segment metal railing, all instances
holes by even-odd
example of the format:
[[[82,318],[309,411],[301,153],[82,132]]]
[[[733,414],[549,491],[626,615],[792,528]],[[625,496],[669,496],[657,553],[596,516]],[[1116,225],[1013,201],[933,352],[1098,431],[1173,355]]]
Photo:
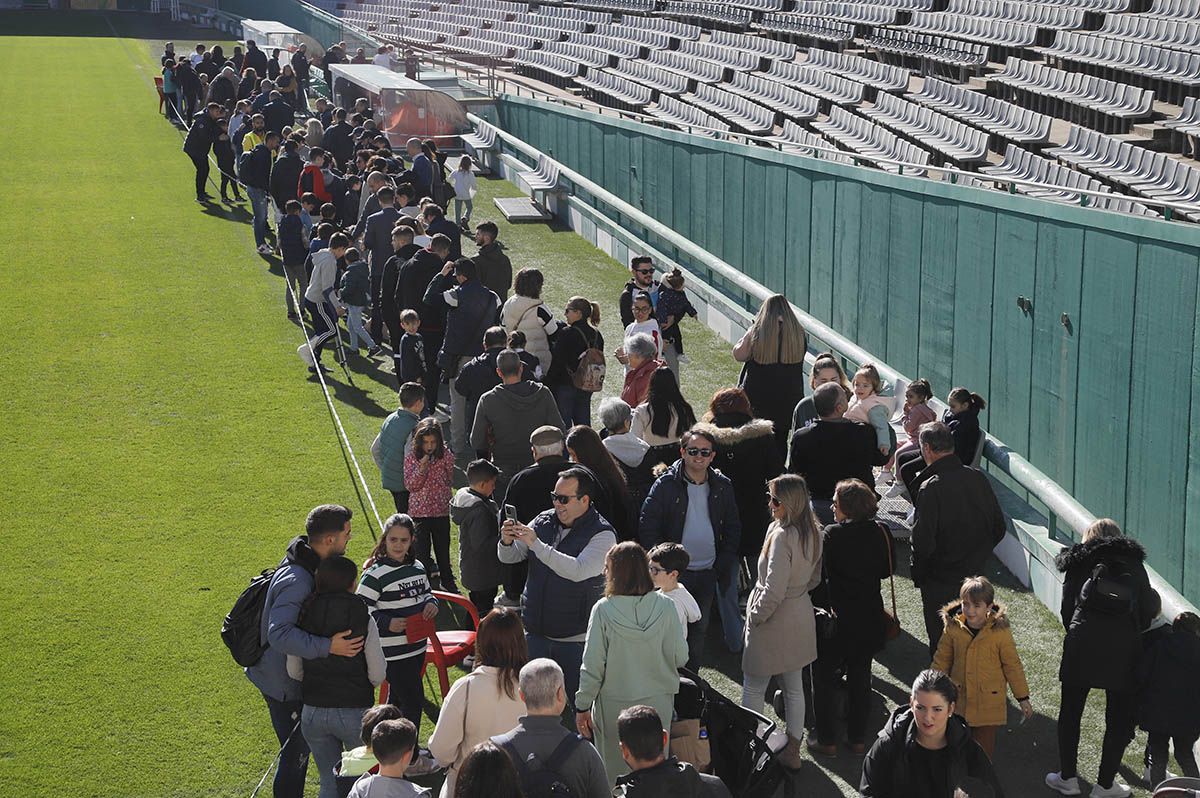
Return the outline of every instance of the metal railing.
[[[756,304],[764,301],[776,293],[746,275],[736,268],[581,174],[556,161],[561,178],[680,252]],[[984,457],[1000,471],[1008,476],[1046,508],[1051,538],[1060,523],[1080,536],[1097,517],[1046,474],[998,438],[985,431]],[[790,305],[811,339],[816,339],[827,349],[854,364],[874,363],[883,378],[896,385],[897,381],[912,382],[910,378],[799,307]],[[1156,572],[1148,568],[1152,586],[1161,594],[1165,613],[1195,611],[1194,607]],[[496,128],[498,139],[536,164],[540,157],[548,157],[527,143],[500,128]],[[484,120],[473,114],[468,114],[469,121],[477,125]],[[931,400],[938,411],[946,409],[940,401]],[[805,357],[811,366],[814,356],[810,351]]]

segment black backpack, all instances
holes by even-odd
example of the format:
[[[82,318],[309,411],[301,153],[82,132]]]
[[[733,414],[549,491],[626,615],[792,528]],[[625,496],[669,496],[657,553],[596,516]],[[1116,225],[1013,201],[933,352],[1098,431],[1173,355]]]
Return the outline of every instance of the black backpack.
[[[1111,616],[1132,616],[1136,610],[1137,590],[1132,574],[1123,571],[1117,572],[1106,563],[1098,563],[1093,569],[1092,574],[1084,583],[1080,591],[1079,605],[1088,611]]]
[[[559,743],[545,762],[541,762],[537,756],[531,753],[527,761],[522,759],[511,742],[505,742],[503,746],[517,767],[525,798],[578,798],[572,788],[564,782],[559,772],[578,744],[582,743],[584,738],[577,734],[570,734]],[[536,762],[536,766],[531,768],[530,762]]]
[[[272,581],[276,568],[272,568],[263,571],[251,580],[249,585],[240,595],[222,623],[221,637],[237,664],[243,667],[250,667],[258,663],[269,646],[261,641],[260,630],[267,593]]]

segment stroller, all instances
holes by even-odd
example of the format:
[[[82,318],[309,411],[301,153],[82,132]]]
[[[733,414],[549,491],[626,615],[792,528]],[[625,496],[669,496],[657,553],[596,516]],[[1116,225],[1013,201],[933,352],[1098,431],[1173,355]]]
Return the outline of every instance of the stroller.
[[[1153,792],[1154,798],[1194,798],[1200,795],[1200,779],[1184,777],[1178,777],[1165,780],[1156,787]]]
[[[681,668],[680,690],[675,699],[675,710],[679,720],[699,719],[708,732],[713,773],[723,781],[734,797],[771,798],[785,778],[785,772],[768,742],[777,724],[762,715],[741,706],[710,686],[699,675]]]

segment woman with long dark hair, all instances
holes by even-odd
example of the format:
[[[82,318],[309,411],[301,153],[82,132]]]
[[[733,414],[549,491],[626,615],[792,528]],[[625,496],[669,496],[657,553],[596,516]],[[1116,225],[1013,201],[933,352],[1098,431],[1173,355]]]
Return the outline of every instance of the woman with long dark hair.
[[[510,608],[495,608],[481,620],[476,639],[476,665],[471,673],[455,682],[445,699],[434,731],[428,742],[430,751],[439,762],[451,765],[442,792],[442,797],[455,795],[455,782],[469,752],[478,744],[514,728],[527,710],[517,688],[519,672],[528,659],[523,625],[519,615]]]
[[[989,758],[971,736],[965,720],[954,713],[959,691],[948,675],[937,670],[925,670],[913,681],[909,702],[894,711],[864,760],[859,795],[877,798],[907,798],[912,795],[927,798],[951,798],[967,780],[975,780],[991,788],[987,794],[1003,798],[1003,793]]]
[[[634,408],[631,431],[652,447],[646,457],[653,463],[670,463],[678,459],[678,448],[681,437],[696,421],[696,416],[691,406],[682,395],[674,372],[664,366],[660,366],[651,377],[646,401]]]
[[[590,469],[597,477],[604,494],[603,501],[597,499],[597,511],[613,525],[618,541],[630,540],[636,537],[636,519],[631,513],[638,511],[632,502],[623,472],[596,432],[591,427],[577,425],[570,428],[565,438],[565,443],[571,460]]]
[[[518,772],[509,755],[490,740],[486,740],[473,748],[463,761],[452,798],[523,798],[523,793]]]
[[[673,600],[655,590],[645,550],[635,542],[629,541],[612,546],[605,559],[606,596],[594,605],[589,621],[578,690],[575,697],[576,721],[580,733],[593,739],[603,758],[610,784],[629,769],[622,757],[617,732],[618,714],[629,706],[646,705],[654,707],[662,718],[671,718],[679,681],[677,669],[686,663],[689,651]]]

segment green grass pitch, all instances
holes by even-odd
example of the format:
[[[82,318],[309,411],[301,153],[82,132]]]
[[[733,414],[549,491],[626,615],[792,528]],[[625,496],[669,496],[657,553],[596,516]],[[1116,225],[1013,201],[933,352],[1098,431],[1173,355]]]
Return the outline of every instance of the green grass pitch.
[[[350,555],[361,562],[371,544],[320,391],[294,354],[301,333],[284,318],[282,279],[253,250],[247,206],[203,208],[191,201],[191,164],[180,151],[181,135],[159,116],[151,82],[161,41],[213,41],[205,31],[156,23],[142,14],[0,13],[0,141],[7,202],[0,224],[6,259],[0,278],[10,329],[0,356],[0,471],[6,551],[0,563],[0,794],[16,796],[248,796],[275,751],[264,705],[218,641],[219,622],[250,575],[274,563],[312,505],[333,500],[353,505],[357,514]],[[1055,767],[1056,673],[1061,635],[1057,621],[1007,577],[999,576],[1034,692],[1036,720],[1001,735],[997,762],[1011,795],[1038,794],[1043,773]],[[612,308],[628,272],[566,229],[506,225],[490,205],[493,196],[517,194],[508,183],[484,180],[475,218],[496,218],[515,266],[539,266],[548,277],[544,295],[554,310],[579,293]],[[391,506],[369,461],[368,446],[395,401],[391,378],[352,359],[353,387],[338,370],[330,374],[335,400],[383,513]],[[689,321],[687,395],[700,412],[713,392],[738,377],[726,343]],[[876,667],[876,718],[904,697],[903,684],[928,662],[923,643],[908,634],[890,646]],[[852,795],[860,762],[845,755],[806,767],[796,785],[807,795]],[[713,644],[707,677],[736,698],[739,661]],[[1101,702],[1092,701],[1081,763],[1084,776],[1095,774]],[[917,595],[905,578],[898,580],[905,628],[921,637]],[[1140,736],[1127,752],[1125,779],[1140,776]],[[620,338],[614,311],[601,324],[609,341]]]

